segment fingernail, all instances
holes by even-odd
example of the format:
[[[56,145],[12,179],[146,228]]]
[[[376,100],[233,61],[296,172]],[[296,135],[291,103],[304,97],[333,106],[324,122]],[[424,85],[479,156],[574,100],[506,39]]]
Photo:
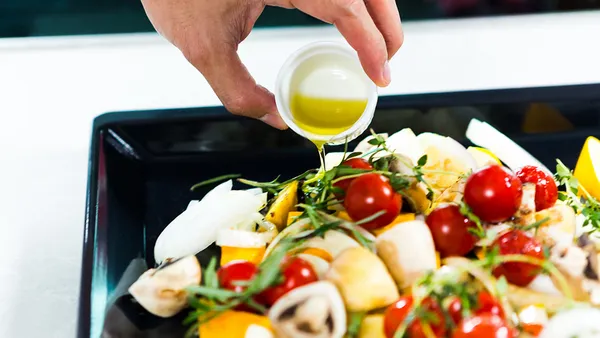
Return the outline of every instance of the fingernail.
[[[391,71],[388,60],[386,61],[384,65],[383,74],[382,73],[383,82],[385,86],[389,85],[391,81]]]
[[[283,130],[287,129],[288,127],[283,120],[278,114],[269,113],[261,117],[260,120],[269,125],[273,127],[278,129]]]

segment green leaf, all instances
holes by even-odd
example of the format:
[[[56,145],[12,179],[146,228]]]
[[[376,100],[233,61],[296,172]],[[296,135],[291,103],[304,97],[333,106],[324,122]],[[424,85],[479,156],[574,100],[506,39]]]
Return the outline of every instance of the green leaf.
[[[217,288],[219,287],[219,283],[218,278],[216,274],[216,270],[217,258],[213,256],[209,262],[208,266],[205,268],[204,273],[204,283],[207,287],[212,288]]]
[[[427,162],[427,155],[423,155],[417,162],[417,164],[419,167],[423,167]]]
[[[503,276],[502,276],[497,280],[496,285],[496,290],[499,296],[504,296],[507,294],[508,290],[508,283],[505,277]]]
[[[236,174],[227,174],[229,175],[224,175],[200,182],[194,185],[190,188],[190,191],[193,191],[201,187],[226,180],[239,178],[242,175]]]
[[[380,144],[381,144],[380,140],[379,140],[375,137],[371,139],[367,142],[371,145],[375,145],[376,146]]]
[[[346,159],[350,159],[361,155],[363,153],[359,152],[353,152],[349,154],[348,154],[346,158]]]
[[[193,295],[198,295],[203,296],[207,298],[214,299],[220,301],[225,301],[228,299],[238,296],[238,293],[228,290],[214,288],[202,286],[191,286],[186,288],[186,291]]]
[[[357,337],[359,333],[362,322],[367,313],[363,312],[356,312],[354,313],[350,313],[348,326],[347,333],[347,337],[352,338]]]

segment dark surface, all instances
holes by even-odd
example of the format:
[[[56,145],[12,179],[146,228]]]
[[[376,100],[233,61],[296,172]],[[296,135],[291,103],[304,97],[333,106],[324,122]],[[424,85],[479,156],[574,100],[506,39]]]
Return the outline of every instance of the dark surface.
[[[0,37],[14,37],[93,34],[147,32],[153,31],[139,0],[1,0],[0,5]],[[526,13],[541,13],[593,9],[600,9],[600,0],[396,0],[401,11],[403,21],[446,18],[506,15]],[[268,7],[257,22],[257,27],[304,26],[322,24],[318,21],[298,11]]]
[[[165,226],[188,206],[189,200],[201,198],[209,188],[194,192],[188,190],[194,183],[223,174],[237,173],[254,180],[271,180],[277,176],[290,177],[319,165],[317,154],[312,145],[290,131],[277,131],[257,121],[243,120],[228,114],[221,108],[188,109],[113,113],[98,117],[94,124],[90,157],[87,210],[79,314],[78,337],[86,337],[102,331],[105,315],[104,337],[181,337],[183,331],[179,324],[183,315],[169,320],[162,320],[148,314],[131,301],[126,290],[147,267],[154,265],[153,252],[154,241]],[[550,168],[554,168],[555,158],[560,157],[569,167],[574,165],[587,135],[600,136],[600,85],[585,86],[382,97],[372,127],[378,132],[394,132],[409,126],[416,132],[431,131],[461,139],[469,120],[474,117],[488,122],[510,136]],[[574,127],[571,131],[556,133],[525,134],[520,127],[530,102],[544,102],[560,111]],[[204,253],[201,260],[205,261],[209,253]]]

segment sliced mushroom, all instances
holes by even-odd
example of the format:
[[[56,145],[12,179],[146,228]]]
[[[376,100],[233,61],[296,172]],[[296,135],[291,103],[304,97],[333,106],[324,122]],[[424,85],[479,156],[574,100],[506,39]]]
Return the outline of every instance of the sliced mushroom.
[[[525,226],[532,224],[536,222],[535,211],[536,213],[535,203],[535,199],[536,185],[531,183],[524,183],[522,189],[523,193],[520,206],[514,216],[514,220],[516,224],[520,225]]]
[[[437,266],[436,253],[433,239],[428,227],[424,221],[416,220],[401,223],[377,237],[376,242],[377,253],[386,265],[398,286],[402,289],[408,288],[419,278],[429,271],[435,270]]]
[[[335,285],[326,281],[321,281],[297,288],[289,292],[279,299],[269,311],[269,319],[278,338],[342,338],[346,330],[346,312],[342,298]]]
[[[139,304],[149,312],[157,316],[166,318],[173,316],[183,309],[187,303],[187,295],[185,288],[191,286],[200,284],[201,280],[201,268],[199,263],[195,256],[188,256],[175,261],[168,261],[164,263],[156,269],[151,269],[142,274],[138,280],[130,286],[129,291]]]
[[[584,277],[583,273],[587,264],[587,254],[580,248],[574,245],[570,245],[556,244],[551,250],[549,260],[553,263],[563,276],[567,282],[574,299],[580,301],[590,301],[590,296],[583,286]],[[555,277],[551,276],[553,283],[562,292],[560,283]]]
[[[386,306],[394,302],[399,296],[398,290],[391,275],[386,268],[385,264],[372,252],[362,247],[355,247],[344,250],[333,262],[330,269],[325,275],[325,279],[336,285],[345,302],[348,311],[353,312],[363,312]]]
[[[600,254],[596,249],[595,243],[591,240],[587,234],[583,234],[578,238],[577,245],[587,252],[588,256],[588,262],[584,272],[586,278],[598,281],[600,273],[600,265],[599,267],[600,259]]]

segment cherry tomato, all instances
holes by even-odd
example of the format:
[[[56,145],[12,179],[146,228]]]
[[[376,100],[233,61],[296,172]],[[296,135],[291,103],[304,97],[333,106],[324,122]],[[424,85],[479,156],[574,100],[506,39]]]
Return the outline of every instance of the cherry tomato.
[[[476,315],[462,320],[454,331],[452,337],[453,338],[513,338],[513,331],[501,317],[491,314],[483,314],[481,315]]]
[[[245,287],[240,285],[235,285],[235,282],[244,281],[248,281],[255,277],[258,272],[257,266],[253,263],[246,261],[233,261],[218,269],[217,273],[217,277],[221,286],[221,287],[237,292],[241,292],[245,290]]]
[[[522,185],[520,180],[506,169],[498,165],[492,165],[483,168],[473,173],[467,180],[464,191],[464,201],[482,221],[493,223],[504,221],[513,216],[520,206],[522,197]]]
[[[372,170],[373,168],[366,159],[358,158],[352,158],[343,162],[342,165],[350,167],[355,169],[359,169]],[[347,179],[341,180],[335,183],[333,186],[342,189],[345,193],[349,186],[354,179],[355,178],[349,178]],[[340,197],[342,196],[338,196],[338,198]]]
[[[543,247],[537,240],[521,230],[512,230],[503,234],[496,239],[492,246],[498,248],[500,255],[520,254],[529,256],[538,259],[544,259]],[[541,268],[539,266],[527,263],[515,262],[508,262],[500,265],[492,271],[495,277],[504,276],[508,282],[518,286],[524,287],[531,283],[540,272]]]
[[[457,205],[449,204],[435,209],[426,217],[426,222],[431,232],[435,245],[435,247],[442,257],[455,256],[463,256],[472,250],[478,238],[469,232],[470,228],[476,229],[476,224],[463,215]]]
[[[318,281],[318,277],[311,264],[301,258],[295,257],[284,259],[281,265],[283,280],[282,282],[274,286],[265,289],[258,297],[259,302],[268,306],[272,306],[275,302],[285,294],[290,291],[301,286]]]
[[[387,338],[393,338],[397,329],[403,322],[411,310],[413,303],[413,299],[411,295],[401,297],[398,301],[387,308],[384,317],[384,331]],[[420,305],[426,312],[431,320],[428,323],[436,337],[444,337],[446,333],[446,327],[443,315],[438,304],[428,297]],[[427,336],[423,330],[423,321],[419,319],[414,319],[408,327],[407,331],[409,338],[423,338]]]
[[[394,191],[386,178],[379,174],[369,173],[358,177],[351,183],[347,191],[344,201],[344,206],[349,215],[353,220],[358,221],[371,216],[381,211],[385,211],[385,213],[369,222],[362,224],[362,227],[371,230],[383,227],[389,224],[399,215],[402,205],[402,200],[400,195]]]
[[[504,311],[499,303],[489,292],[485,291],[481,291],[478,295],[477,303],[472,310],[473,315],[477,315],[490,314],[496,315],[504,319],[505,318]],[[449,303],[448,308],[448,312],[456,325],[462,320],[462,305],[459,298],[455,298]]]
[[[525,166],[516,172],[516,175],[522,183],[532,183],[536,185],[535,198],[536,211],[543,210],[552,207],[556,203],[558,196],[558,192],[556,184],[552,176],[539,168],[534,166]]]

